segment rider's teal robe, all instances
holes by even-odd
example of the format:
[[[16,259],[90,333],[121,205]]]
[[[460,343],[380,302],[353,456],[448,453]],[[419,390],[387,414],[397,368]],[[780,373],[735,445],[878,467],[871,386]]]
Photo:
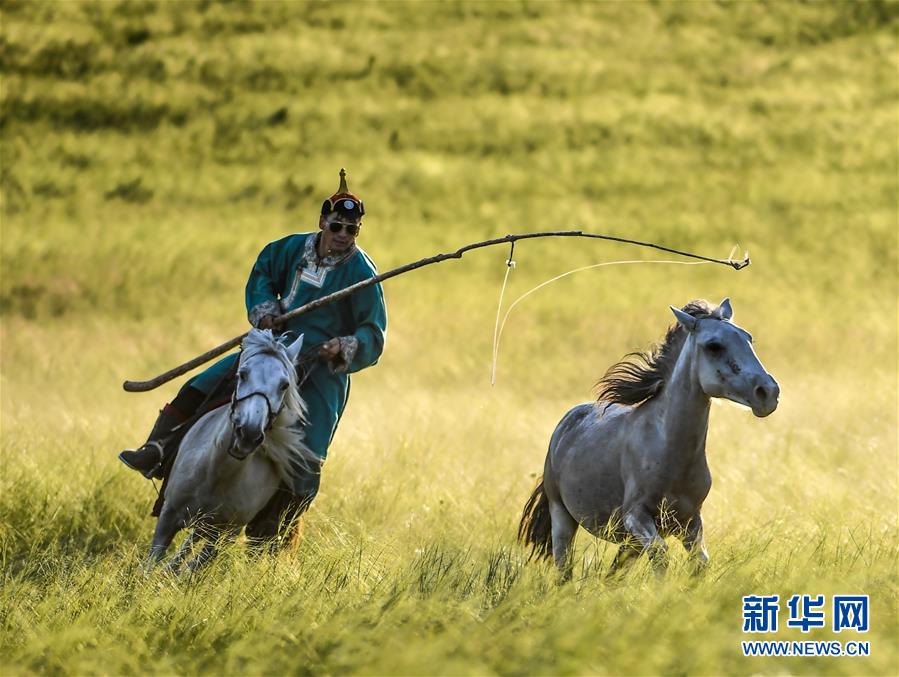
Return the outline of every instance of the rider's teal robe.
[[[380,284],[375,284],[291,320],[281,329],[289,340],[304,334],[302,357],[314,357],[322,343],[336,337],[340,339],[342,353],[332,361],[312,360],[310,372],[299,390],[308,408],[306,443],[320,458],[324,459],[349,396],[350,374],[375,364],[384,349],[387,321],[383,292]],[[316,249],[318,233],[300,233],[269,243],[259,255],[246,284],[246,306],[250,323],[255,327],[265,315],[280,315],[322,297],[377,275],[375,265],[361,249],[354,247],[343,256],[319,258]],[[237,359],[236,353],[221,360],[187,384],[206,393],[211,392]]]

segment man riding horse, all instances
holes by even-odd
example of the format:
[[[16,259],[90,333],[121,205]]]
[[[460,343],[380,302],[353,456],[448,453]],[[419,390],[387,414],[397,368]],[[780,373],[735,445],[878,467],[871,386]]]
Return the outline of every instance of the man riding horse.
[[[318,232],[292,234],[265,246],[256,260],[246,286],[246,306],[250,323],[256,328],[272,330],[288,343],[304,334],[300,394],[308,410],[304,441],[323,463],[350,394],[350,374],[375,364],[383,351],[386,337],[386,311],[381,284],[366,287],[337,302],[330,303],[289,320],[283,327],[277,317],[305,304],[376,275],[375,264],[356,243],[365,211],[362,200],[348,190],[345,170],[341,169],[339,189],[322,204]],[[164,406],[146,443],[135,450],[124,450],[118,458],[148,478],[162,479],[171,467],[183,432],[202,414],[231,397],[238,353],[226,357],[186,383],[172,402]],[[310,505],[319,488],[320,473],[303,472],[292,487],[283,486],[246,529],[248,537],[268,542],[279,537],[279,524],[286,527],[280,534],[287,537],[298,516]]]

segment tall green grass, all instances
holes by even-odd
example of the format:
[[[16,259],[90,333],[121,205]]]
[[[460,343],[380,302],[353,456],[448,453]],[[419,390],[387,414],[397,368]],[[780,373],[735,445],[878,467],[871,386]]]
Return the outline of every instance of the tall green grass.
[[[2,471],[0,475],[0,667],[7,673],[113,673],[894,674],[897,666],[897,312],[896,3],[647,3],[3,2],[0,6],[0,309]],[[298,553],[249,557],[240,543],[191,581],[143,575],[139,567],[152,531],[153,488],[115,461],[117,450],[140,441],[177,382],[144,396],[123,393],[121,380],[151,376],[246,329],[241,294],[248,270],[264,242],[310,228],[342,165],[370,210],[359,242],[384,269],[489,236],[575,226],[725,256],[735,244],[750,251],[754,264],[740,273],[716,266],[621,266],[580,273],[539,291],[515,309],[503,334],[496,387],[489,387],[493,326],[507,249],[487,250],[388,281],[389,344],[379,366],[358,376]],[[514,541],[517,518],[540,470],[552,427],[614,360],[659,338],[672,320],[667,305],[726,296],[784,390],[780,409],[763,421],[726,405],[713,410],[708,449],[714,485],[704,511],[712,564],[704,577],[692,577],[676,542],[668,574],[657,579],[643,562],[618,580],[605,576],[615,549],[581,534],[574,582],[560,586],[551,567],[530,563]],[[867,658],[743,658],[740,651],[742,595],[870,593],[872,655]],[[659,256],[620,245],[544,240],[518,244],[506,302],[556,274],[601,261]],[[832,633],[783,631],[775,639],[833,639]]]

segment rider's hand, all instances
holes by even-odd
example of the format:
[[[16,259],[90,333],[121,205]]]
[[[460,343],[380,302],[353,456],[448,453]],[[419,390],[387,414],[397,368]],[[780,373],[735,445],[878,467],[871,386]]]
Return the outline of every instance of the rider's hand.
[[[266,315],[259,320],[258,328],[263,330],[267,329],[271,330],[274,329],[274,323],[277,316],[271,315]]]
[[[321,346],[318,355],[327,359],[332,359],[340,353],[340,342],[338,338],[332,338]]]

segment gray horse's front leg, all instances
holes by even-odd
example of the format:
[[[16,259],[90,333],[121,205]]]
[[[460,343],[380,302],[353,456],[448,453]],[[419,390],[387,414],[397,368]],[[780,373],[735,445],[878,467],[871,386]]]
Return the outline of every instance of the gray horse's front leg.
[[[614,575],[624,568],[633,564],[642,552],[643,548],[626,542],[621,544],[609,568],[608,575]]]
[[[667,564],[667,546],[658,532],[653,516],[643,507],[638,505],[629,508],[625,511],[623,522],[625,529],[637,540],[643,551],[647,553],[657,570],[664,568]]]
[[[698,512],[688,523],[683,538],[683,545],[690,555],[696,566],[697,573],[705,568],[708,563],[709,559],[703,536],[703,525],[701,516]]]

